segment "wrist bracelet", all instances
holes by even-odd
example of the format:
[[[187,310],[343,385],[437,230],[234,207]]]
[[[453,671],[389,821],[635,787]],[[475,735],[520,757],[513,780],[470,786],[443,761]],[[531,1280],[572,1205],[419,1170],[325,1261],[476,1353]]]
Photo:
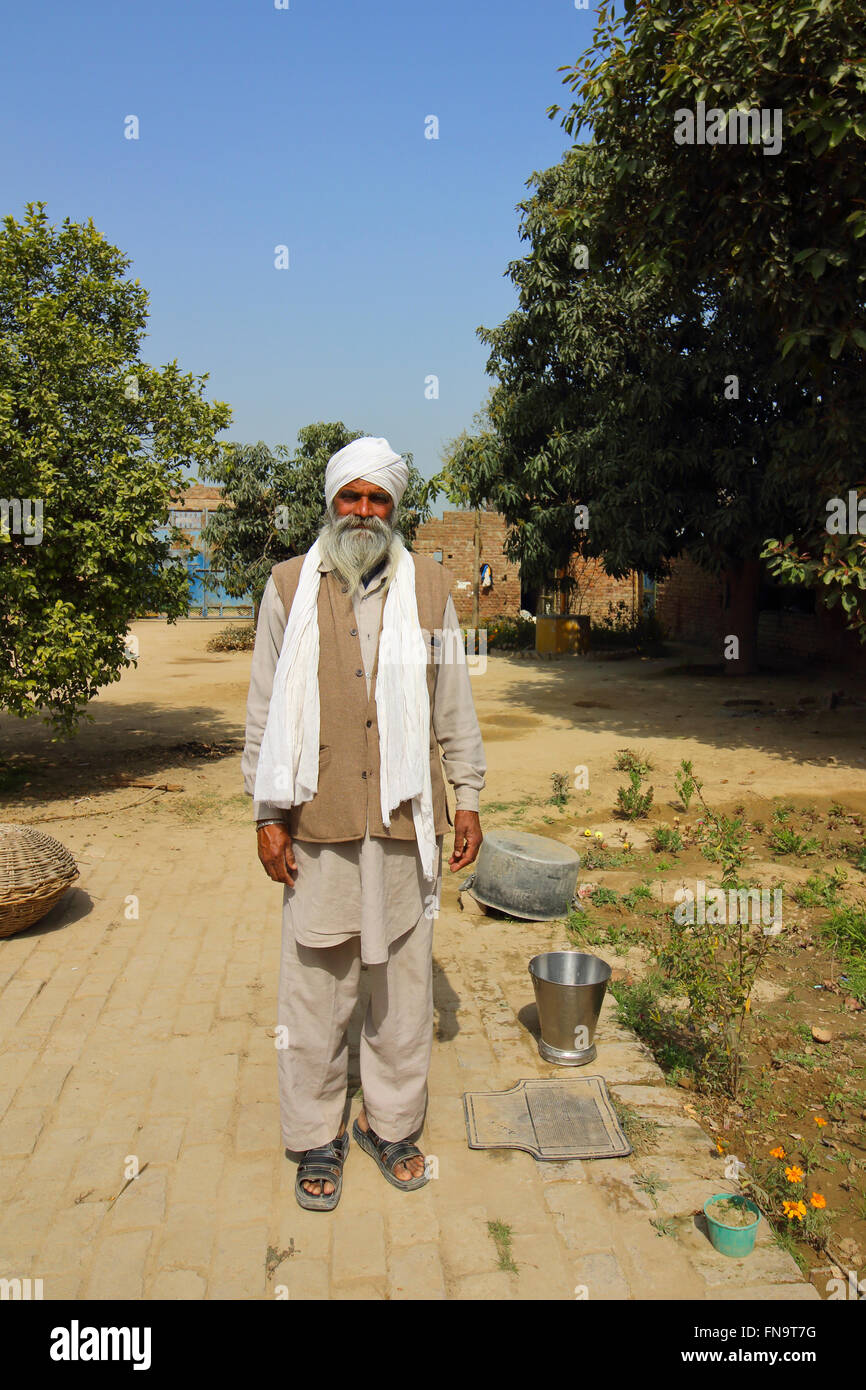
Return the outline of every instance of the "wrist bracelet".
[[[285,825],[286,823],[284,819],[279,818],[256,821],[257,830],[269,825]]]

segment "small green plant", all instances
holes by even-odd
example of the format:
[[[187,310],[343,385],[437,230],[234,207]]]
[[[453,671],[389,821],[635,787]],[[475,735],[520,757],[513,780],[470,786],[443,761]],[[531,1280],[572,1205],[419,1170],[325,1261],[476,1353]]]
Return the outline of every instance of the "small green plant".
[[[845,987],[849,994],[861,1002],[866,1002],[866,907],[852,904],[834,909],[827,921],[820,926],[821,933],[845,962]]]
[[[675,1237],[676,1235],[676,1225],[672,1218],[667,1217],[663,1218],[654,1218],[650,1219],[650,1224],[656,1229],[657,1235]]]
[[[658,1148],[660,1129],[659,1123],[642,1114],[611,1092],[608,1097],[621,1128],[636,1155],[654,1153]]]
[[[614,770],[631,772],[635,771],[639,773],[641,777],[646,777],[653,768],[653,763],[641,752],[626,748],[618,750],[614,765]]]
[[[288,1248],[281,1251],[273,1246],[268,1246],[266,1256],[266,1276],[269,1280],[275,1271],[284,1260],[293,1257],[296,1253],[294,1241],[292,1237]]]
[[[700,1079],[712,1089],[719,1089],[736,1099],[741,1078],[744,1045],[743,1030],[750,1010],[752,989],[774,937],[753,933],[742,912],[733,913],[734,921],[703,927],[697,926],[681,904],[668,919],[667,937],[657,953],[658,962],[672,983],[687,996],[689,1024],[702,1044]]]
[[[564,807],[567,803],[570,791],[570,779],[568,774],[555,773],[551,775],[552,793],[548,803],[560,807]]]
[[[682,837],[678,829],[660,826],[655,828],[653,835],[652,847],[655,852],[667,852],[678,853],[682,848]]]
[[[499,1221],[487,1221],[488,1232],[494,1241],[498,1256],[498,1264],[500,1269],[518,1274],[518,1268],[513,1259],[511,1246],[512,1234],[512,1228]]]
[[[636,1174],[634,1178],[634,1183],[648,1194],[653,1202],[653,1206],[657,1208],[658,1204],[656,1197],[656,1193],[660,1190],[664,1190],[669,1189],[670,1185],[667,1181],[662,1180],[656,1175]]]
[[[786,822],[791,813],[794,811],[793,803],[787,802],[774,809],[772,813],[772,819],[778,823],[782,823]]]
[[[745,824],[742,816],[731,817],[711,811],[703,796],[701,783],[696,783],[695,789],[706,814],[706,818],[699,834],[703,856],[710,861],[722,863],[722,887],[731,887],[738,881],[738,872],[745,859],[750,836],[749,828]]]
[[[653,898],[651,888],[648,883],[643,882],[635,886],[622,896],[622,904],[630,911],[635,911],[639,902]]]
[[[618,896],[615,890],[605,887],[596,887],[591,895],[591,899],[595,906],[614,905],[618,902]]]
[[[635,768],[629,772],[630,786],[626,788],[622,786],[617,790],[617,807],[622,815],[631,820],[646,818],[653,800],[653,787],[649,786],[645,792],[640,791],[643,779],[641,775]]]
[[[606,929],[597,927],[586,912],[570,911],[566,923],[566,932],[571,944],[581,946],[587,945],[598,946],[608,941]]]
[[[679,769],[675,775],[675,787],[685,811],[688,812],[692,797],[699,786],[693,774],[693,763],[688,760],[682,760]]]
[[[830,874],[819,872],[809,877],[805,883],[791,892],[794,900],[800,907],[811,907],[820,906],[831,907],[836,905],[841,887],[847,879],[847,871],[837,864]]]
[[[778,854],[792,854],[799,857],[816,852],[819,847],[818,842],[815,838],[805,838],[790,827],[781,827],[773,832],[769,841],[770,850]]]

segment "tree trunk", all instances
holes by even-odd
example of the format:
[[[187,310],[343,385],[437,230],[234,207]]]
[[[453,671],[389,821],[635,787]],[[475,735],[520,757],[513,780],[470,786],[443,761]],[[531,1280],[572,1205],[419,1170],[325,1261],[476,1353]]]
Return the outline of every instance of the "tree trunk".
[[[480,511],[476,508],[474,524],[474,566],[473,589],[473,627],[477,635],[479,625],[479,598],[481,537],[480,536]]]
[[[725,659],[725,674],[733,676],[754,675],[758,668],[758,597],[760,581],[760,560],[747,558],[738,569],[726,570],[727,600],[724,612],[723,654]]]

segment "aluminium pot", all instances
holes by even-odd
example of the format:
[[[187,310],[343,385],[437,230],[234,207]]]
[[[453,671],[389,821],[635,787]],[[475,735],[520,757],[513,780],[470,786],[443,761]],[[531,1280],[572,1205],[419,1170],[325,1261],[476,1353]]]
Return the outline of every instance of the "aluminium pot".
[[[550,920],[565,916],[573,905],[581,856],[576,851],[554,839],[519,831],[490,831],[483,839],[474,872],[460,884],[457,895],[468,889],[477,902],[512,916],[539,921]]]

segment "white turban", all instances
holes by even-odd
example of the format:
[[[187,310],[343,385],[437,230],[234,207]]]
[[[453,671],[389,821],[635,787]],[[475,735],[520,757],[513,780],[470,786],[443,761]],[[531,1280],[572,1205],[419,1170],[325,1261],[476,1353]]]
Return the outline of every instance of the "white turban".
[[[355,440],[332,456],[327,465],[325,475],[325,494],[326,504],[329,508],[334,497],[345,486],[355,480],[364,480],[379,485],[390,494],[396,508],[408,483],[408,467],[400,455],[393,452],[386,439],[367,436]]]

